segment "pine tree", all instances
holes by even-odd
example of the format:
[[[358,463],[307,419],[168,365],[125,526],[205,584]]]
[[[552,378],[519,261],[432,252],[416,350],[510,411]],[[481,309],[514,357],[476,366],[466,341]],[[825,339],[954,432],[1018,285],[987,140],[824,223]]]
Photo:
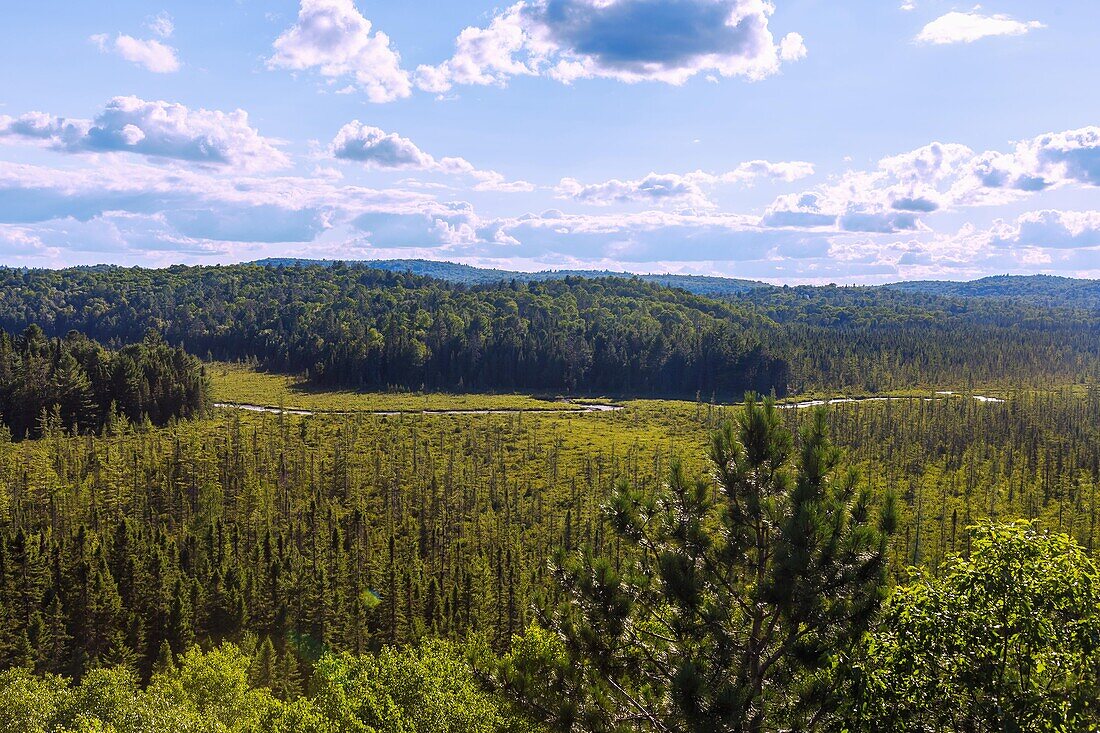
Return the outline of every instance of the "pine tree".
[[[168,640],[173,651],[181,656],[194,644],[194,631],[191,618],[190,600],[181,579],[177,579],[175,583],[168,618]]]
[[[622,483],[608,508],[608,518],[619,539],[635,549],[638,564],[621,575],[607,559],[573,555],[561,558],[556,573],[567,601],[543,614],[543,626],[554,632],[557,640],[542,644],[539,630],[504,666],[504,682],[537,711],[553,716],[564,731],[579,723],[600,730],[618,730],[643,723],[657,731],[756,733],[767,730],[821,728],[840,705],[844,681],[832,674],[863,633],[884,595],[887,541],[894,524],[892,500],[876,514],[867,491],[858,489],[855,474],[839,472],[840,452],[828,442],[825,412],[818,412],[801,435],[800,460],[793,466],[794,443],[771,399],[760,404],[750,397],[736,422],[724,425],[713,437],[710,456],[716,482],[690,481],[679,464],[674,465],[667,489],[657,495]]]

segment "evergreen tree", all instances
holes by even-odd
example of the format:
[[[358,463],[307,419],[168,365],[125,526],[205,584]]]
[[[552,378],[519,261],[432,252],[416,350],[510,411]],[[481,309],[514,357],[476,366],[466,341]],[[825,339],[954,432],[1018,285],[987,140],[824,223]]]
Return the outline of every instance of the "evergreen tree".
[[[298,660],[290,648],[288,647],[279,655],[273,692],[278,699],[285,701],[292,701],[302,696],[303,686]]]
[[[168,641],[174,653],[182,655],[194,644],[194,631],[191,614],[191,603],[182,580],[177,578],[173,590],[170,606],[168,621]]]
[[[249,677],[251,685],[259,687],[274,688],[277,676],[276,667],[278,662],[275,649],[270,637],[266,635],[253,656]]]
[[[792,466],[793,441],[771,399],[761,404],[750,397],[737,419],[715,432],[710,453],[715,482],[688,480],[680,466],[674,466],[667,489],[657,495],[623,484],[609,507],[608,518],[619,539],[636,549],[637,562],[620,573],[608,559],[580,556],[563,557],[556,572],[567,600],[542,618],[554,636],[547,639],[540,630],[503,665],[503,679],[530,707],[552,717],[559,727],[610,731],[641,723],[658,731],[755,732],[788,729],[821,729],[840,707],[832,674],[860,640],[885,593],[887,541],[895,523],[892,500],[876,513],[867,490],[858,490],[855,474],[839,471],[840,452],[828,441],[825,412],[819,412],[801,435],[800,459]]]
[[[41,633],[38,637],[36,670],[40,673],[46,673],[59,675],[67,672],[70,662],[70,643],[71,639],[66,627],[67,619],[59,596],[55,594],[46,611]]]
[[[155,675],[172,675],[176,670],[175,659],[170,645],[168,641],[164,639],[161,643],[156,660],[152,670]]]

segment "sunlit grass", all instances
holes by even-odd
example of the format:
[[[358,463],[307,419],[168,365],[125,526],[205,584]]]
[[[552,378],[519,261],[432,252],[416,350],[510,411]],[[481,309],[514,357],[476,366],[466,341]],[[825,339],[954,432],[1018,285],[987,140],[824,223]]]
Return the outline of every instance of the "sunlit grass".
[[[578,404],[605,403],[609,400],[587,398],[572,405],[552,395],[538,396],[519,394],[474,393],[466,394],[399,392],[367,392],[333,389],[317,389],[292,376],[264,372],[245,365],[226,363],[207,364],[207,371],[211,379],[213,402],[243,404],[324,412],[359,412],[392,411],[408,412],[462,410],[548,410],[559,411],[578,408]]]

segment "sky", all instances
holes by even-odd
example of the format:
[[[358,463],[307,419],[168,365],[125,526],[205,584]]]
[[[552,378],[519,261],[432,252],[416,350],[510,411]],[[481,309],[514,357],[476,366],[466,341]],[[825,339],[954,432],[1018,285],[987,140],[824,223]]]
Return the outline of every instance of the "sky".
[[[0,266],[226,264],[281,256],[349,260],[423,258],[518,270],[581,269],[721,275],[787,283],[869,284],[916,279],[969,279],[1003,273],[1100,277],[1100,99],[1094,73],[1100,62],[1100,3],[1093,0],[994,0],[978,5],[928,0],[528,0],[498,4],[476,0],[115,0],[109,3],[41,0],[7,4],[0,33]]]

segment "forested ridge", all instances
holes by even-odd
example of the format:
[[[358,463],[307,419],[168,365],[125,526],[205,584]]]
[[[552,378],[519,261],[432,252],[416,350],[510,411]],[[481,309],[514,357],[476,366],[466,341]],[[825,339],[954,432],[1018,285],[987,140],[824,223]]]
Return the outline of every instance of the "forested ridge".
[[[570,277],[601,278],[608,277],[629,278],[636,277],[648,282],[682,289],[697,295],[721,298],[735,298],[753,291],[756,296],[787,289],[764,282],[730,277],[670,274],[632,274],[620,271],[574,270],[550,270],[527,272],[484,268],[450,262],[416,259],[366,260],[347,263],[393,272],[410,273],[466,285],[479,285],[513,281],[543,281]],[[869,297],[889,295],[888,291],[939,296],[957,299],[985,299],[1020,300],[1045,307],[1100,309],[1100,281],[1045,275],[1001,275],[970,281],[906,281],[870,286],[854,286],[845,289],[865,293]],[[296,258],[267,258],[253,263],[264,266],[285,267],[333,266],[339,261]],[[836,288],[829,285],[821,288]]]
[[[820,390],[876,391],[953,384],[1049,385],[1082,380],[1100,371],[1100,316],[1095,310],[1046,307],[1023,299],[957,298],[879,288],[812,287],[751,289],[720,301],[634,279],[570,277],[542,282],[513,281],[467,286],[414,275],[335,263],[330,266],[283,266],[175,267],[156,271],[107,267],[57,271],[0,270],[0,326],[18,332],[33,322],[55,337],[74,329],[102,343],[118,346],[139,341],[150,328],[194,355],[225,360],[254,360],[271,370],[307,375],[317,385],[438,390],[533,390],[738,399],[744,391],[787,393]]]
[[[343,267],[282,268],[235,266],[154,270],[94,268],[59,271],[3,271],[0,275],[0,324],[14,329],[34,322],[53,335],[75,330],[106,344],[131,344],[152,328],[191,353],[223,360],[256,359],[268,369],[308,374],[315,383],[370,388],[606,391],[642,394],[717,394],[732,398],[748,390],[785,392],[788,379],[785,363],[769,354],[751,325],[756,317],[731,305],[640,282],[623,280],[574,280],[466,288],[410,275]]]

